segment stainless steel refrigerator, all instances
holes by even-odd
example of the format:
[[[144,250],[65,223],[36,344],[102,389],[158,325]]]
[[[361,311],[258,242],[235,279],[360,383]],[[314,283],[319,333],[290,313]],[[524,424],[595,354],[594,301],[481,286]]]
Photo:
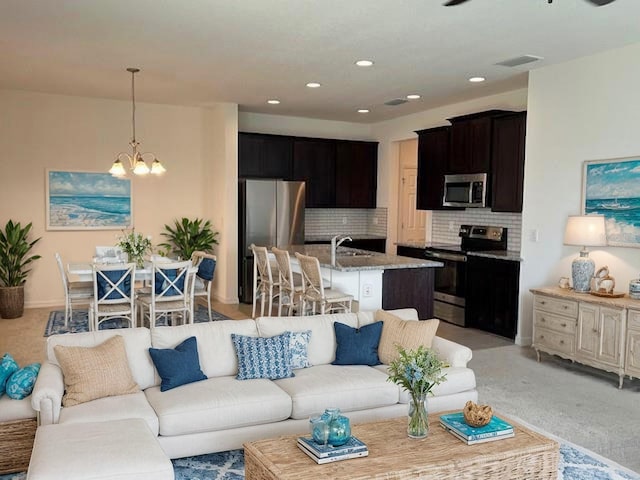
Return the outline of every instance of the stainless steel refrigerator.
[[[253,257],[249,245],[265,246],[269,249],[274,246],[281,248],[291,245],[304,244],[305,183],[266,179],[239,179],[239,249],[239,297],[243,303],[253,303]]]

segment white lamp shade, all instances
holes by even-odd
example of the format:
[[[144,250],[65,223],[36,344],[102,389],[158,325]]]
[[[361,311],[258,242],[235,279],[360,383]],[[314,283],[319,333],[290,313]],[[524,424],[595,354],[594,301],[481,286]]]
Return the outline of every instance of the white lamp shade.
[[[591,215],[579,216],[569,216],[567,221],[564,238],[564,245],[591,246],[603,246],[607,245],[605,226],[605,219],[603,215]]]

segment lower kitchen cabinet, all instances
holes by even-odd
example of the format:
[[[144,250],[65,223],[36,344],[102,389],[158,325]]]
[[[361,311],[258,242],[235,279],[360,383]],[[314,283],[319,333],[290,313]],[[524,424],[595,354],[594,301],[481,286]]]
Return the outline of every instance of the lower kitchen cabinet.
[[[467,255],[467,271],[465,317],[466,326],[494,333],[514,340],[517,330],[519,285],[519,273],[520,265],[518,261],[507,260]]]
[[[409,269],[390,269],[384,270],[382,288],[382,308],[388,310],[406,308],[415,308],[418,312],[418,318],[423,319],[428,319],[433,318],[434,268],[411,268]]]
[[[615,373],[619,376],[619,388],[622,388],[624,376],[640,377],[640,301],[627,298],[609,299],[576,293],[571,290],[565,290],[554,287],[531,290],[534,295],[533,328],[533,345],[540,361],[540,351],[552,354],[603,370]]]

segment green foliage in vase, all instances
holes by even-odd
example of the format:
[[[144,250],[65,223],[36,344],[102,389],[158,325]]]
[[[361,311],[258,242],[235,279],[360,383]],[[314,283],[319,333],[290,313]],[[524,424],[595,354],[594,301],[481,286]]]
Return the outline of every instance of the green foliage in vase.
[[[28,267],[31,263],[42,257],[39,255],[28,255],[33,247],[41,238],[31,241],[27,240],[32,226],[32,222],[23,227],[19,222],[15,223],[10,219],[3,230],[0,229],[0,286],[9,287],[15,287],[24,284],[30,270]]]
[[[174,226],[164,225],[165,231],[161,233],[168,241],[158,245],[164,249],[166,255],[173,255],[181,258],[185,260],[190,259],[193,251],[202,251],[211,253],[214,245],[218,244],[217,236],[218,232],[213,230],[210,221],[201,219],[192,220],[183,216],[183,218],[174,220]]]
[[[389,367],[389,374],[388,381],[395,383],[405,389],[415,398],[426,395],[431,392],[432,388],[445,380],[446,375],[442,374],[442,369],[447,365],[439,359],[434,351],[421,345],[415,350],[407,350],[398,345],[398,357],[392,361]]]
[[[129,262],[134,262],[141,266],[144,255],[152,252],[152,245],[150,237],[144,235],[135,231],[133,228],[130,232],[123,231],[122,235],[118,239],[117,245],[128,255]]]

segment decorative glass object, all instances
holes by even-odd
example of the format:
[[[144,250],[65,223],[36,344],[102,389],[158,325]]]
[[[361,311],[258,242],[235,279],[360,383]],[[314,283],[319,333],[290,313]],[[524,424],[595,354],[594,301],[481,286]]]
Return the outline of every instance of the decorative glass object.
[[[629,283],[629,297],[633,299],[640,299],[640,278],[636,279],[632,279]]]
[[[319,415],[317,416],[312,416],[310,419],[310,432],[313,440],[318,444],[327,445],[329,436],[329,424]]]
[[[337,408],[326,409],[321,418],[327,423],[329,430],[328,443],[334,446],[340,446],[346,443],[351,437],[351,431],[350,422],[348,418],[340,414],[340,410]]]
[[[409,407],[407,433],[409,437],[417,439],[427,437],[429,429],[428,418],[427,401],[426,394],[422,394],[415,396],[412,395],[409,401]]]

